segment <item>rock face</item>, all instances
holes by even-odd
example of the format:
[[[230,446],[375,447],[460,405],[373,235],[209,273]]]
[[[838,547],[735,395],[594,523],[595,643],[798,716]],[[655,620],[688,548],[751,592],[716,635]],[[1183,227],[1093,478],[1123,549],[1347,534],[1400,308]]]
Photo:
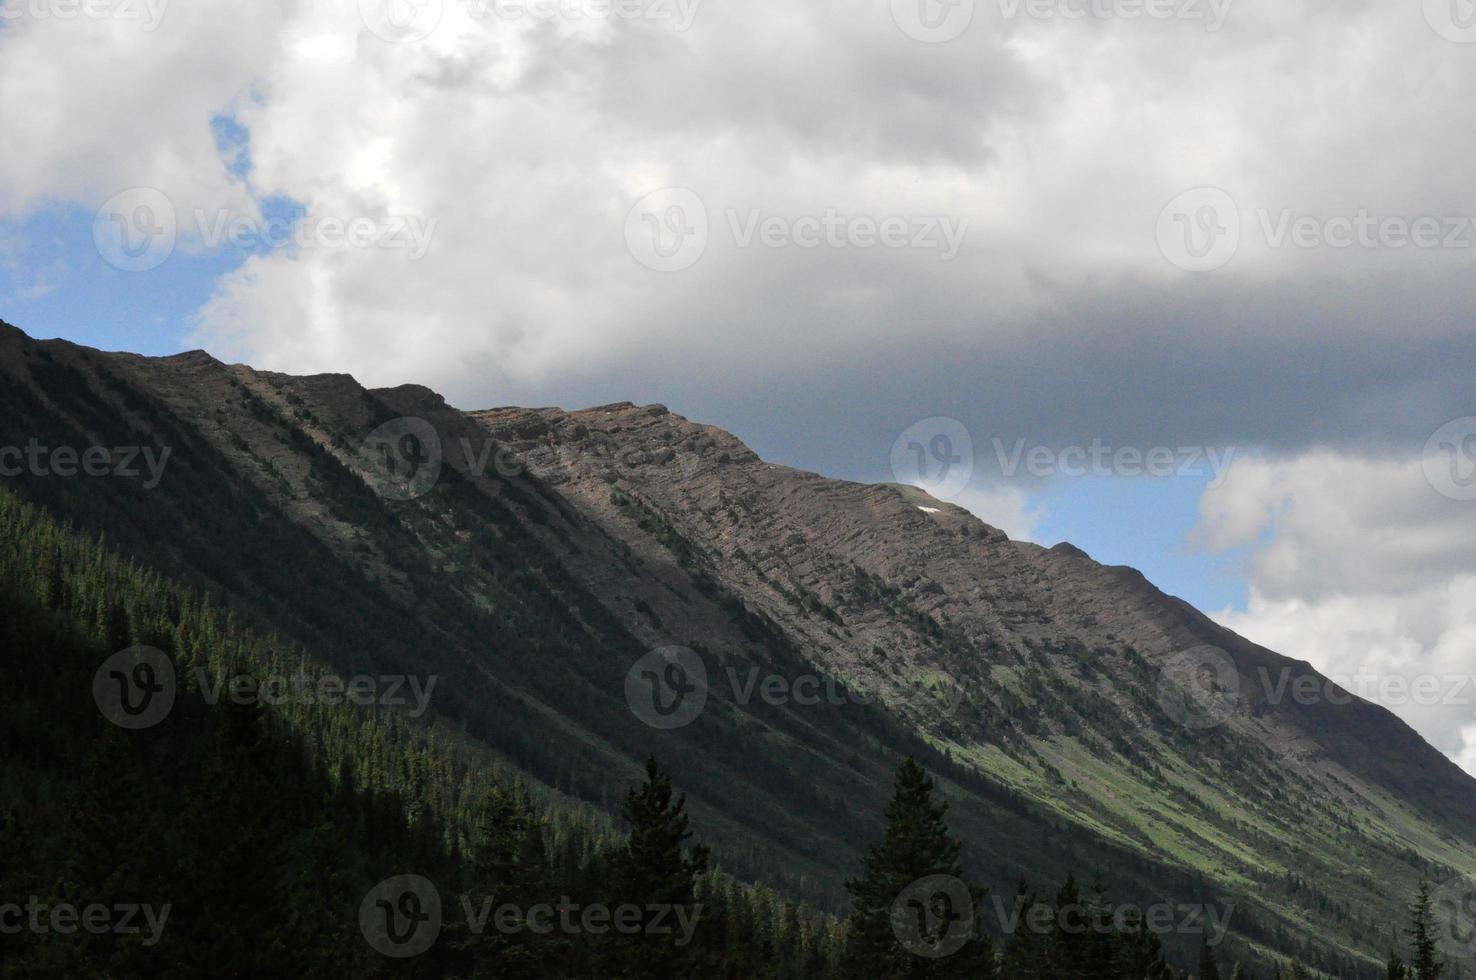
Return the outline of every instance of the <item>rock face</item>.
[[[1102,566],[1068,543],[1049,549],[1013,540],[957,507],[908,486],[847,483],[764,462],[729,433],[689,422],[661,407],[624,404],[579,411],[501,409],[471,413],[518,459],[602,528],[655,565],[680,566],[720,582],[753,609],[778,624],[815,664],[883,697],[935,738],[996,732],[1007,740],[1030,731],[1052,739],[1072,734],[1071,704],[1026,718],[1012,718],[1012,678],[1030,670],[1072,679],[1108,703],[1121,724],[1147,735],[1166,721],[1157,685],[1144,692],[1134,661],[1160,668],[1177,657],[1234,664],[1237,704],[1220,727],[1272,749],[1282,765],[1310,763],[1309,778],[1331,777],[1322,790],[1342,797],[1344,770],[1431,796],[1422,802],[1459,821],[1476,802],[1476,785],[1443,757],[1417,747],[1419,739],[1393,716],[1356,699],[1337,707],[1321,696],[1303,705],[1284,695],[1285,686],[1312,672],[1310,667],[1257,647],[1158,590],[1132,568]],[[684,632],[700,638],[700,625],[682,622],[687,603],[631,580],[625,590],[662,612],[663,631],[641,630],[652,644]],[[645,513],[656,513],[683,545],[679,556],[639,526]],[[1383,739],[1401,745],[1398,752],[1368,751]],[[951,711],[961,689],[970,708]]]
[[[1126,568],[1103,567],[1069,544],[1047,549],[1021,542],[912,487],[847,483],[764,462],[734,436],[656,407],[623,403],[578,411],[508,408],[463,413],[417,385],[368,392],[346,375],[295,377],[222,364],[199,351],[159,360],[38,342],[0,324],[0,445],[141,443],[173,449],[168,477],[149,493],[118,479],[88,483],[23,476],[0,484],[52,509],[163,572],[224,596],[257,628],[279,632],[334,665],[432,671],[449,678],[431,716],[456,752],[513,763],[572,802],[606,805],[648,752],[659,752],[691,796],[696,824],[726,865],[824,903],[838,904],[900,755],[914,753],[939,772],[974,873],[1000,895],[1022,878],[1050,890],[1067,872],[1103,871],[1118,900],[1233,904],[1231,944],[1249,958],[1294,950],[1348,976],[1373,972],[1416,879],[1476,871],[1476,783],[1386,711],[1352,698],[1287,696],[1311,668],[1244,641]],[[705,708],[682,727],[653,727],[630,697],[633,669],[650,650],[689,647],[707,674]],[[435,476],[407,494],[385,456],[408,431],[437,446]],[[1198,947],[1199,935],[1168,936],[1170,946]]]

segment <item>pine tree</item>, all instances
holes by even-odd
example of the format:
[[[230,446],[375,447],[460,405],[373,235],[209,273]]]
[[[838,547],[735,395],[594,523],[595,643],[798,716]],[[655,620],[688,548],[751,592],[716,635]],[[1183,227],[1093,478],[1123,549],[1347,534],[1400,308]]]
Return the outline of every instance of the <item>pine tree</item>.
[[[1069,874],[1057,894],[1055,902],[1057,928],[1051,932],[1052,950],[1051,959],[1054,966],[1054,975],[1061,980],[1096,980],[1091,971],[1085,904],[1073,872]]]
[[[1410,934],[1413,956],[1409,971],[1412,980],[1438,980],[1443,975],[1444,967],[1436,952],[1436,944],[1432,932],[1432,910],[1429,883],[1422,880],[1418,888],[1414,904],[1410,908]]]
[[[1053,969],[1052,939],[1049,931],[1038,931],[1033,924],[1038,919],[1054,922],[1054,913],[1042,916],[1034,910],[1047,906],[1028,890],[1023,880],[1018,886],[1011,912],[1008,928],[1010,938],[1002,957],[1000,975],[1008,980],[1023,978],[1050,977]]]
[[[687,850],[685,844],[692,836],[685,808],[685,795],[673,799],[672,780],[652,757],[647,761],[645,784],[627,792],[622,814],[629,827],[629,839],[612,860],[611,875],[617,905],[636,905],[642,913],[640,932],[614,936],[611,968],[616,976],[632,978],[661,978],[685,975],[687,966],[697,951],[683,945],[680,924],[684,915],[689,923],[697,921],[701,911],[695,900],[696,879],[708,869],[708,850],[700,845]]]
[[[1115,975],[1126,980],[1175,980],[1176,975],[1164,959],[1162,944],[1159,936],[1145,927],[1139,913],[1129,912],[1117,937],[1117,949],[1115,961]]]
[[[1202,941],[1199,957],[1198,972],[1198,980],[1220,980],[1218,964],[1207,938]]]
[[[510,978],[533,978],[546,975],[542,961],[544,943],[522,918],[533,905],[552,901],[544,881],[544,862],[539,832],[531,805],[522,789],[496,780],[481,789],[468,855],[467,892],[479,919],[478,929],[464,943],[477,965],[478,973]],[[499,914],[505,907],[510,915]]]
[[[964,882],[960,856],[962,845],[950,836],[944,818],[948,803],[933,801],[934,780],[911,758],[899,767],[891,800],[886,811],[887,823],[882,842],[869,847],[864,858],[865,874],[845,883],[853,902],[843,974],[877,980],[896,978],[994,977],[993,947],[980,927],[978,907],[985,893]],[[933,893],[929,878],[949,887]],[[909,898],[907,893],[920,887],[920,891]],[[962,948],[952,948],[962,939]]]

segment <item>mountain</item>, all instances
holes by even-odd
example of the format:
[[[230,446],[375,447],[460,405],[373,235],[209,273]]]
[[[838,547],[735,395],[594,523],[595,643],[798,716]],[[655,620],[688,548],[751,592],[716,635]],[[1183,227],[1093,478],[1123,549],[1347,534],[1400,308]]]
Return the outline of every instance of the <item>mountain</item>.
[[[0,486],[168,581],[212,597],[253,630],[301,647],[320,667],[345,675],[405,674],[436,681],[427,712],[405,722],[426,733],[431,753],[521,772],[561,807],[610,810],[653,752],[681,779],[692,821],[722,867],[827,909],[844,909],[843,881],[859,869],[861,842],[875,838],[895,767],[910,754],[936,774],[971,875],[1007,899],[1021,879],[1052,893],[1070,872],[1102,874],[1118,901],[1210,906],[1229,915],[1229,956],[1269,964],[1292,954],[1343,977],[1377,975],[1418,880],[1476,872],[1475,782],[1387,711],[1337,691],[1307,665],[1247,642],[1125,568],[1103,566],[1073,547],[1024,544],[913,487],[848,483],[764,462],[734,436],[655,406],[460,411],[423,386],[366,390],[345,374],[297,377],[223,364],[200,351],[160,359],[100,352],[0,327],[0,447],[32,447],[48,466],[20,465]],[[54,449],[135,448],[135,475],[58,476]],[[1202,938],[1188,927],[1164,939],[1188,963]]]

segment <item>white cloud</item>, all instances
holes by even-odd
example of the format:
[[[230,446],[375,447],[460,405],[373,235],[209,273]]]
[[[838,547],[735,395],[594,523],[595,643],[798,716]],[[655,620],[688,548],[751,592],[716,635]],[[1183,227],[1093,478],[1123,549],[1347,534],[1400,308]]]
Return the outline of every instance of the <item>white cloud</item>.
[[[226,207],[250,211],[250,199],[218,153],[210,121],[248,95],[258,68],[269,62],[290,0],[248,5],[219,2],[165,4],[156,28],[147,31],[148,19],[20,16],[6,21],[0,31],[0,129],[16,138],[14,146],[0,158],[0,216],[23,216],[49,201],[74,201],[92,209],[122,190],[142,185],[164,189],[179,208]],[[15,12],[35,7],[77,10],[84,6],[13,0],[4,6]]]
[[[1430,486],[1419,459],[1379,460],[1317,452],[1286,460],[1243,460],[1236,463],[1226,484],[1203,495],[1198,539],[1212,550],[1249,547],[1250,598],[1245,612],[1222,610],[1215,619],[1262,645],[1310,663],[1354,693],[1387,706],[1471,772],[1476,773],[1476,520],[1475,503],[1447,499]]]
[[[286,0],[247,7],[222,0],[170,4],[157,31],[126,24],[19,20],[0,31],[1,130],[28,134],[27,150],[0,161],[0,212],[17,214],[56,197],[93,203],[137,183],[163,188],[181,209],[205,206],[251,213],[260,195],[300,200],[310,219],[416,215],[439,222],[430,255],[412,264],[395,250],[277,252],[226,276],[198,319],[198,339],[222,355],[276,368],[351,370],[370,382],[413,380],[463,390],[597,369],[645,351],[679,351],[683,363],[719,370],[735,353],[793,370],[897,335],[1007,338],[1091,329],[1090,316],[1071,304],[1081,290],[1179,289],[1185,278],[1160,255],[1153,231],[1160,208],[1182,190],[1205,183],[1225,187],[1245,211],[1247,240],[1220,282],[1271,287],[1294,275],[1331,277],[1322,287],[1413,271],[1447,290],[1465,289],[1470,257],[1427,250],[1271,250],[1255,240],[1255,208],[1330,216],[1366,209],[1402,216],[1461,213],[1470,202],[1461,133],[1473,129],[1469,52],[1436,36],[1415,6],[1355,3],[1337,9],[1233,5],[1223,31],[1174,20],[1001,21],[997,4],[980,4],[971,28],[951,44],[923,45],[898,30],[887,3],[700,3],[686,31],[658,19],[499,17],[488,4],[445,1],[438,29],[420,43],[389,44],[367,31],[355,0]],[[951,263],[914,249],[737,248],[728,228],[727,210],[782,216],[953,217],[971,222],[963,253]],[[622,229],[632,203],[666,184],[693,188],[707,205],[713,240],[695,268],[664,276],[641,268],[625,251]],[[209,120],[230,111],[250,130],[251,198],[216,151]],[[1184,329],[1185,344],[1247,328],[1275,343],[1277,324],[1198,324]],[[1400,327],[1386,321],[1369,329],[1393,337]]]
[[[1047,515],[1045,504],[1031,505],[1029,495],[1019,488],[1011,486],[969,486],[949,501],[964,508],[986,523],[1003,531],[1015,540],[1033,541],[1034,530]]]

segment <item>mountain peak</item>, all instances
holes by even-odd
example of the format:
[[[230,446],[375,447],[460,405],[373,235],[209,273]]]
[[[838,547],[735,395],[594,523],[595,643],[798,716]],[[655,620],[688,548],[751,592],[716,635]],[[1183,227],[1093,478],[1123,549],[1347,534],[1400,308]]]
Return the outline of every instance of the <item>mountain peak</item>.
[[[169,355],[161,360],[183,364],[201,364],[218,365],[223,363],[203,349],[196,349]]]
[[[448,678],[436,716],[465,745],[541,763],[540,776],[596,802],[611,770],[636,770],[654,745],[680,759],[694,816],[726,828],[725,862],[832,896],[855,867],[855,800],[884,794],[896,758],[931,752],[984,885],[1005,893],[1021,878],[1056,883],[1088,853],[1135,894],[1179,895],[1190,878],[1235,907],[1244,938],[1285,937],[1278,950],[1310,944],[1376,955],[1359,925],[1401,913],[1386,882],[1412,886],[1412,854],[1437,871],[1475,846],[1476,783],[1385,710],[1360,700],[1303,702],[1263,687],[1263,677],[1291,692],[1328,683],[1308,667],[1243,640],[1128,569],[1100,565],[1075,546],[1021,543],[918,487],[843,481],[765,461],[734,435],[655,406],[621,402],[574,411],[504,407],[463,414],[423,385],[365,390],[344,373],[301,377],[223,365],[201,350],[154,359],[36,343],[46,356],[27,357],[12,328],[0,332],[0,370],[22,382],[0,385],[0,445],[24,445],[42,424],[52,445],[154,439],[177,459],[151,494],[122,494],[127,482],[22,479],[13,486],[133,557],[220,592],[244,615],[298,644],[382,671],[417,670]],[[675,646],[704,659],[712,702],[698,724],[657,735],[631,699],[630,671],[651,653]],[[448,467],[474,478],[394,485],[369,435],[393,416],[420,416],[440,433]],[[1188,668],[1212,667],[1233,693],[1217,718],[1165,695],[1165,678],[1187,659]],[[1291,879],[1329,882],[1349,916],[1306,904]],[[808,702],[808,682],[853,696]],[[1045,832],[1062,847],[1019,846]]]

